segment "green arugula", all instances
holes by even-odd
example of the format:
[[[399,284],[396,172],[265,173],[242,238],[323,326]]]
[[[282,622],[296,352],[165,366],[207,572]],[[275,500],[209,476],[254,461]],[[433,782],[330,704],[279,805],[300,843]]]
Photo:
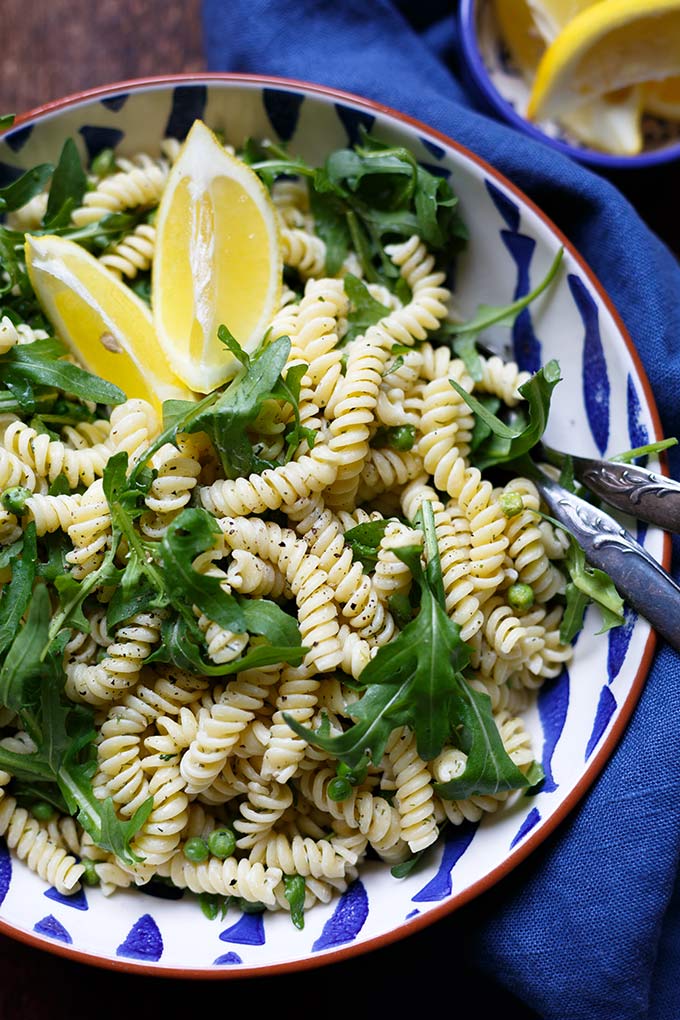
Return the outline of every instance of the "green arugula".
[[[237,478],[260,472],[274,465],[257,456],[247,432],[247,427],[254,422],[266,400],[276,398],[292,403],[295,423],[289,434],[290,445],[305,437],[313,446],[314,435],[300,425],[298,402],[301,378],[306,366],[301,371],[294,365],[283,379],[282,375],[291,347],[291,340],[284,335],[262,345],[252,356],[247,355],[225,327],[220,325],[219,337],[241,362],[242,368],[225,389],[209,395],[198,403],[179,400],[168,400],[163,404],[164,430],[148,451],[149,457],[166,442],[172,442],[179,433],[205,432],[210,438],[221,460],[227,478]]]
[[[310,187],[310,202],[317,232],[326,245],[326,272],[335,276],[351,248],[355,250],[367,281],[387,283],[394,290],[401,276],[384,249],[386,245],[418,234],[433,253],[448,261],[464,247],[468,238],[467,229],[458,209],[458,198],[445,178],[431,172],[416,160],[408,149],[383,142],[361,129],[359,142],[352,147],[333,151],[322,167],[313,168],[299,158],[292,157],[279,145],[249,141],[242,155],[268,186],[281,174],[307,177]]]
[[[462,359],[470,376],[477,382],[482,378],[481,366],[476,344],[477,338],[486,330],[494,326],[512,328],[521,312],[536,300],[538,296],[546,290],[557,274],[563,257],[564,249],[560,248],[543,280],[531,291],[508,304],[500,306],[480,304],[472,318],[463,322],[444,322],[432,337],[433,343],[448,343],[456,355]]]
[[[354,340],[357,336],[365,334],[367,329],[391,313],[390,308],[373,298],[364,282],[349,272],[343,279],[344,289],[350,303],[350,307],[347,317],[348,328],[342,342],[346,344]]]
[[[570,542],[564,564],[570,579],[565,592],[566,603],[560,629],[560,640],[565,644],[570,643],[582,628],[585,611],[590,603],[596,603],[601,616],[602,626],[597,633],[601,634],[624,623],[624,601],[618,593],[612,580],[606,572],[587,564],[584,552],[573,537],[569,535]]]
[[[48,637],[51,613],[50,597],[46,585],[39,583],[34,587],[26,619],[7,651],[0,673],[0,704],[17,712],[24,728],[36,746],[36,751],[22,755],[0,746],[0,766],[25,783],[44,784],[47,792],[56,785],[69,813],[75,816],[99,846],[109,850],[128,863],[134,863],[140,859],[130,848],[130,842],[152,810],[153,798],[149,798],[128,822],[118,820],[111,797],[101,802],[95,797],[91,780],[96,764],[94,714],[89,708],[68,702],[63,695],[64,676],[61,662],[64,640],[50,642]]]
[[[44,229],[51,230],[57,227],[64,227],[69,224],[72,211],[80,204],[87,187],[87,176],[82,166],[81,159],[73,139],[67,138],[62,148],[59,160],[53,174],[50,186],[47,206],[42,225]]]
[[[11,212],[23,206],[38,194],[42,192],[52,175],[54,168],[52,164],[45,163],[28,170],[15,180],[0,189],[0,212]]]
[[[289,904],[290,910],[290,917],[295,927],[301,930],[304,928],[304,905],[306,890],[306,884],[305,877],[298,874],[284,876],[284,895]]]
[[[361,563],[366,573],[373,571],[377,563],[378,553],[389,520],[371,521],[358,525],[346,531],[344,536],[345,542],[352,550],[353,558]]]
[[[10,391],[23,409],[32,410],[45,394],[51,401],[50,408],[58,407],[52,391],[56,389],[82,400],[92,401],[97,404],[118,405],[126,399],[125,393],[117,386],[64,359],[68,356],[69,352],[64,343],[56,338],[46,338],[13,347],[0,357],[0,383]],[[75,405],[65,404],[65,409],[71,410]]]
[[[546,428],[553,389],[561,379],[559,364],[553,359],[535,373],[519,388],[519,392],[526,402],[528,409],[528,421],[524,416],[522,408],[515,415],[514,424],[507,424],[495,415],[486,403],[466,391],[455,380],[449,379],[450,384],[481,420],[488,431],[480,442],[478,433],[473,461],[476,467],[482,471],[496,465],[509,463],[528,453],[540,440]]]
[[[340,735],[330,736],[327,729],[311,731],[285,712],[286,723],[299,735],[333,755],[352,770],[359,770],[369,762],[379,764],[391,732],[398,726],[408,725],[416,735],[418,755],[425,761],[433,760],[451,740],[469,756],[463,775],[436,788],[442,797],[459,799],[477,793],[491,793],[527,787],[528,780],[507,755],[493,717],[490,698],[472,689],[462,673],[470,661],[470,648],[460,639],[460,629],[447,615],[440,585],[441,571],[431,508],[423,504],[422,521],[428,565],[423,571],[420,547],[404,547],[394,551],[410,568],[421,597],[418,613],[391,642],[381,648],[360,674],[363,697],[349,708],[354,725]]]

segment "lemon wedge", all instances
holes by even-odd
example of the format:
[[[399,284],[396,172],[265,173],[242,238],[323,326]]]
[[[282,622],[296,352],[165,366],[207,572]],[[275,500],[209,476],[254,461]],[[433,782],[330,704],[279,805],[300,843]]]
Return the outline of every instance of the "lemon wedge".
[[[680,74],[680,0],[608,0],[588,7],[569,21],[547,48],[537,68],[527,110],[529,120],[542,120],[560,116],[590,100],[629,86]]]
[[[69,346],[78,362],[91,372],[119,386],[129,398],[143,398],[160,410],[163,399],[192,399],[193,395],[182,384],[170,367],[157,339],[149,308],[123,283],[112,274],[81,246],[65,238],[53,235],[35,236],[27,235],[25,245],[26,264],[29,277],[39,302],[59,337]]]
[[[643,86],[643,104],[645,111],[659,117],[671,120],[680,120],[680,76],[647,83]]]
[[[239,364],[218,338],[218,327],[224,323],[248,354],[259,345],[279,303],[282,279],[282,256],[275,208],[265,187],[252,169],[225,150],[212,131],[200,120],[193,124],[169,175],[158,210],[156,244],[152,275],[152,310],[159,340],[173,369],[189,388],[205,394],[228,381]]]
[[[515,64],[530,88],[547,44],[572,17],[587,7],[605,0],[495,0],[495,14],[500,31]],[[560,117],[561,126],[581,143],[596,149],[620,155],[633,155],[641,151],[643,144],[641,124],[642,96],[640,88],[632,88],[586,102]]]

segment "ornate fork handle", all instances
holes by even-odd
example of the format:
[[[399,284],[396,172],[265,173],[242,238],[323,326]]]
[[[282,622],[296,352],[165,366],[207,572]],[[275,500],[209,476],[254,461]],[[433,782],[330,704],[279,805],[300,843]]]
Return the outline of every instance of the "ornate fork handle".
[[[592,492],[617,509],[672,532],[680,531],[680,484],[672,479],[636,465],[579,457],[572,457],[575,471],[580,481]]]
[[[680,651],[680,587],[656,560],[612,517],[565,489],[532,465],[531,475],[552,515],[575,537],[591,565],[604,571],[610,576],[620,595],[664,637],[673,648]]]

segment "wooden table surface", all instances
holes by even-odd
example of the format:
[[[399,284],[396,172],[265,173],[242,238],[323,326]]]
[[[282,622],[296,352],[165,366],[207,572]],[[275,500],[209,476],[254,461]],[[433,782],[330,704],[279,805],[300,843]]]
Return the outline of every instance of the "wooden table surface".
[[[361,1002],[403,1007],[402,1012],[422,1003],[422,991],[427,985],[426,974],[444,976],[457,967],[456,1004],[464,987],[471,987],[481,1013],[496,1004],[492,992],[449,953],[438,926],[438,933],[419,933],[371,955],[313,970],[264,980],[253,981],[186,982],[125,975],[77,964],[0,936],[0,1016],[3,1020],[78,1019],[87,1015],[105,1020],[152,1011],[158,1016],[172,1016],[189,1009],[205,1016],[220,1006],[226,1011],[270,1002],[279,1011],[315,1010],[322,1016],[332,1011],[337,992],[350,1010]],[[200,20],[200,0],[17,0],[2,0],[3,44],[0,59],[0,113],[20,113],[42,103],[85,88],[146,75],[204,70]],[[680,252],[680,204],[669,201],[675,170],[664,170],[642,184],[632,179],[617,181],[650,224],[675,251]],[[534,1014],[503,999],[506,1020],[532,1020]],[[452,988],[451,977],[445,977],[445,987]],[[389,987],[397,989],[391,1000]]]

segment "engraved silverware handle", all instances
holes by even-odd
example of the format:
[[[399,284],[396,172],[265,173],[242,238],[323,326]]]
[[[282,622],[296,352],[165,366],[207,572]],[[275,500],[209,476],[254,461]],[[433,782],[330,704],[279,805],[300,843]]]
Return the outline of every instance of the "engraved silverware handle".
[[[672,479],[636,465],[581,457],[572,457],[576,476],[589,490],[613,507],[623,512],[672,532],[680,532],[680,484]]]
[[[680,587],[656,560],[613,518],[579,497],[569,492],[534,466],[531,475],[551,513],[576,539],[590,564],[606,572],[611,578],[620,595],[664,637],[673,648],[680,651]]]

